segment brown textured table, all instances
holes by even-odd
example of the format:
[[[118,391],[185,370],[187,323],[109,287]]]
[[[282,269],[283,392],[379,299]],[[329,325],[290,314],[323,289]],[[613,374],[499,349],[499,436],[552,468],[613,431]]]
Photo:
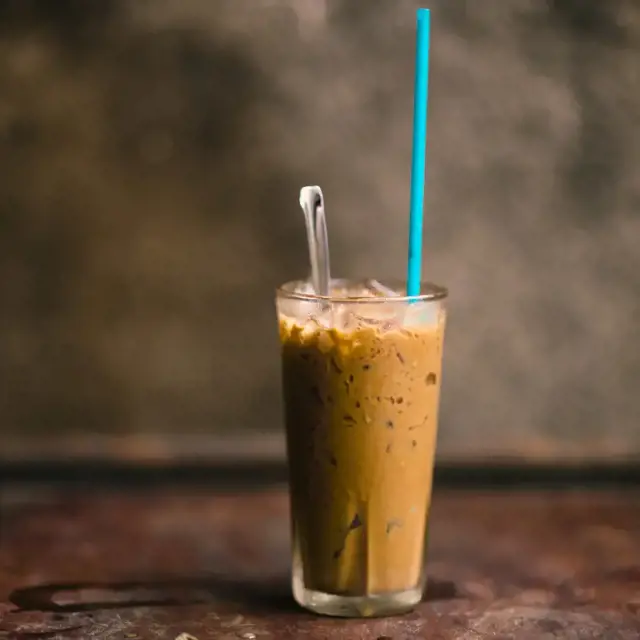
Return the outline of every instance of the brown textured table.
[[[448,639],[633,639],[640,638],[640,493],[633,491],[498,491],[436,490],[430,539],[430,582],[426,599],[413,614],[388,619],[350,620],[321,619],[298,609],[290,599],[288,588],[288,539],[286,490],[276,485],[257,492],[222,492],[184,487],[170,489],[66,490],[34,498],[5,488],[0,513],[0,637],[13,640],[48,639],[173,640],[183,634],[204,639],[368,638],[380,640],[413,638]]]

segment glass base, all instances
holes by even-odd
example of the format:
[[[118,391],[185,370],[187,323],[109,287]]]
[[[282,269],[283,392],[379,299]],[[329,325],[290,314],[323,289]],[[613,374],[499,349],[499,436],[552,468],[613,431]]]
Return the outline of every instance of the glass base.
[[[305,588],[295,579],[293,585],[293,595],[299,605],[317,614],[339,617],[360,618],[390,616],[409,612],[422,600],[422,589],[418,587],[401,591],[361,596],[346,596],[330,594]]]

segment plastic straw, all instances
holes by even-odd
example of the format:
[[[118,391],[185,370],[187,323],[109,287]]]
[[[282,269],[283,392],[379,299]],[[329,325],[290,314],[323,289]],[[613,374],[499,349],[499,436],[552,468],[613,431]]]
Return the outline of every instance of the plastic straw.
[[[412,156],[410,206],[409,239],[407,285],[407,296],[413,296],[419,295],[421,288],[422,245],[425,171],[426,137],[428,90],[428,78],[430,35],[430,9],[418,9],[417,14],[417,34],[414,99],[413,141]]]

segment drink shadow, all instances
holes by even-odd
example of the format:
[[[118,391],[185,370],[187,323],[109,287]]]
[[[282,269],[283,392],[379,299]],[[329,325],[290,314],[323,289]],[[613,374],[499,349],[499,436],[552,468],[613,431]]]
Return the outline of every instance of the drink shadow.
[[[76,613],[144,607],[175,607],[202,604],[215,604],[231,611],[238,607],[249,610],[253,613],[276,614],[299,613],[300,609],[292,598],[289,576],[263,581],[231,578],[226,576],[209,576],[200,578],[181,578],[104,583],[98,582],[72,583],[52,583],[13,590],[8,600],[18,609],[13,612]],[[424,598],[426,602],[453,599],[460,597],[454,582],[430,580]]]

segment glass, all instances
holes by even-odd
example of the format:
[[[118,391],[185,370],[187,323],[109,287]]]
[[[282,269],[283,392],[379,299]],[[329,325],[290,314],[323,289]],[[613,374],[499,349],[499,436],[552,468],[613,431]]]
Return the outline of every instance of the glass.
[[[447,289],[426,283],[420,295],[412,298],[390,294],[404,291],[402,283],[385,283],[375,296],[349,297],[347,293],[367,287],[367,282],[334,281],[330,298],[295,292],[304,288],[304,282],[287,283],[276,292],[282,356],[282,370],[290,486],[293,564],[292,575],[293,594],[298,604],[320,614],[353,617],[389,615],[408,611],[421,599],[425,584],[425,546],[435,452]]]

